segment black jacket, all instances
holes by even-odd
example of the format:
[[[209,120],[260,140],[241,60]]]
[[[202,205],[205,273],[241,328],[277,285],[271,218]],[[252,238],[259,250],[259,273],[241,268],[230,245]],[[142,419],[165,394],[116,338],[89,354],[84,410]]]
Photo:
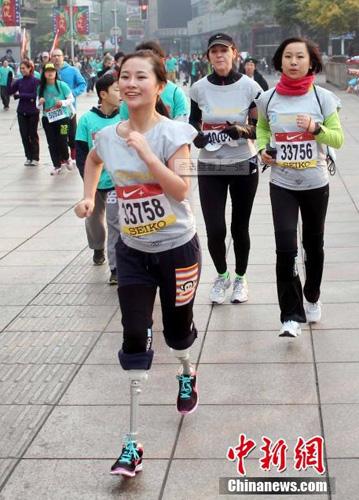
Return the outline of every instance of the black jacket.
[[[264,91],[268,90],[269,87],[267,82],[261,73],[260,73],[256,70],[255,69],[254,76],[254,80],[261,86]]]

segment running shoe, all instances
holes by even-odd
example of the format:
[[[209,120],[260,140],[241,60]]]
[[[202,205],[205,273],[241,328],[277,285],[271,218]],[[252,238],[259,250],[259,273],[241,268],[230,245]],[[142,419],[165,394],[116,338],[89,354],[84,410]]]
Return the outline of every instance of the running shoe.
[[[25,163],[24,161],[24,166],[30,166],[32,162],[30,159],[26,159]]]
[[[39,161],[35,160],[31,160],[29,164],[29,166],[39,166]]]
[[[50,175],[54,176],[56,175],[60,175],[62,173],[62,169],[61,166],[59,167],[53,167],[50,172]]]
[[[138,444],[134,441],[129,438],[126,438],[126,441],[123,445],[121,454],[114,464],[112,465],[110,473],[113,475],[121,475],[129,477],[134,477],[136,473],[142,470],[142,463],[143,449],[142,445]]]
[[[246,276],[241,277],[243,278],[236,277],[233,283],[233,290],[231,298],[231,303],[242,303],[248,301],[248,285],[247,281]]]
[[[226,290],[230,287],[231,283],[230,279],[229,278],[225,278],[221,276],[218,276],[214,282],[210,294],[210,299],[213,303],[222,304],[225,300]]]
[[[305,308],[306,318],[308,323],[312,323],[319,322],[321,319],[321,303],[322,302],[318,301],[314,303],[309,302],[305,304]]]
[[[280,338],[281,337],[289,337],[293,338],[299,336],[301,333],[301,328],[299,323],[295,321],[290,320],[282,323],[282,327],[279,333]]]
[[[117,277],[117,273],[116,269],[112,269],[110,274],[109,283],[111,285],[117,285],[118,283]]]
[[[94,250],[93,257],[93,262],[95,266],[103,265],[105,262],[105,256],[103,248],[102,250]]]
[[[64,169],[68,169],[66,170],[71,171],[73,170],[75,165],[73,163],[71,159],[66,160],[62,161],[62,168]]]
[[[185,415],[193,413],[196,409],[198,405],[199,400],[197,387],[196,380],[196,372],[193,371],[191,375],[184,375],[186,374],[177,375],[177,379],[179,382],[179,391],[177,399],[177,410],[180,414]]]

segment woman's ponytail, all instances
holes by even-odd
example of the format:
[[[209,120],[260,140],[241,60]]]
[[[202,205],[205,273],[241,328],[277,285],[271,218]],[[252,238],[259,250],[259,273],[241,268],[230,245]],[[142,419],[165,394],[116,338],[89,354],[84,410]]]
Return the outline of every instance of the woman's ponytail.
[[[158,97],[155,108],[158,113],[168,118],[170,118],[169,113],[167,108],[160,97]]]

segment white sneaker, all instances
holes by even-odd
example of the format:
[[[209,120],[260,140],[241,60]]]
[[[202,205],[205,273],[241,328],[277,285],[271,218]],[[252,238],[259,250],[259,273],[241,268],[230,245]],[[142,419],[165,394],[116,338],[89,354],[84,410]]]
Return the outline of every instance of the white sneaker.
[[[308,323],[312,323],[319,322],[321,319],[321,303],[322,302],[318,301],[316,303],[312,303],[308,302],[305,305],[305,310],[307,321]]]
[[[59,175],[63,172],[62,167],[58,167],[58,168],[53,167],[50,172],[50,175],[54,176]]]
[[[67,170],[69,171],[73,171],[76,167],[76,161],[74,160],[69,159],[65,164],[64,164]]]
[[[226,278],[219,276],[218,276],[215,281],[213,285],[212,289],[210,293],[210,299],[213,303],[222,304],[225,300],[226,290],[230,287],[231,283],[231,282],[230,278]]]
[[[243,278],[236,277],[233,283],[233,290],[231,298],[231,303],[242,303],[247,301],[248,299],[248,285],[247,281],[246,276],[241,277]]]
[[[26,159],[25,163],[24,161],[24,166],[30,166],[32,162],[30,161],[32,160]]]
[[[281,337],[296,337],[300,335],[301,333],[301,328],[299,323],[295,321],[290,320],[282,323],[282,327],[279,333],[280,338]]]
[[[31,160],[29,164],[31,166],[37,166],[35,167],[39,166],[39,161],[35,160]]]

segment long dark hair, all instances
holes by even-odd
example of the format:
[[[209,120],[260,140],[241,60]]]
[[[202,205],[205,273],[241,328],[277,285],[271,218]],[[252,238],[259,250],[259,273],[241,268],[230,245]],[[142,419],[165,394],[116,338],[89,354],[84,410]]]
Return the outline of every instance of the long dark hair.
[[[121,76],[121,72],[124,64],[129,60],[135,58],[148,59],[151,61],[154,72],[158,83],[162,83],[166,85],[167,83],[166,69],[160,57],[155,54],[152,50],[139,50],[135,52],[127,55],[123,59],[120,66],[119,72],[119,76]],[[167,109],[160,97],[158,97],[155,108],[158,113],[168,118],[169,118],[169,114]]]
[[[45,75],[46,72],[44,68],[43,69],[40,79],[39,92],[39,98],[40,98],[44,96],[44,93],[47,83]],[[56,70],[55,84],[57,91],[60,92],[60,89],[58,83],[58,74]]]

